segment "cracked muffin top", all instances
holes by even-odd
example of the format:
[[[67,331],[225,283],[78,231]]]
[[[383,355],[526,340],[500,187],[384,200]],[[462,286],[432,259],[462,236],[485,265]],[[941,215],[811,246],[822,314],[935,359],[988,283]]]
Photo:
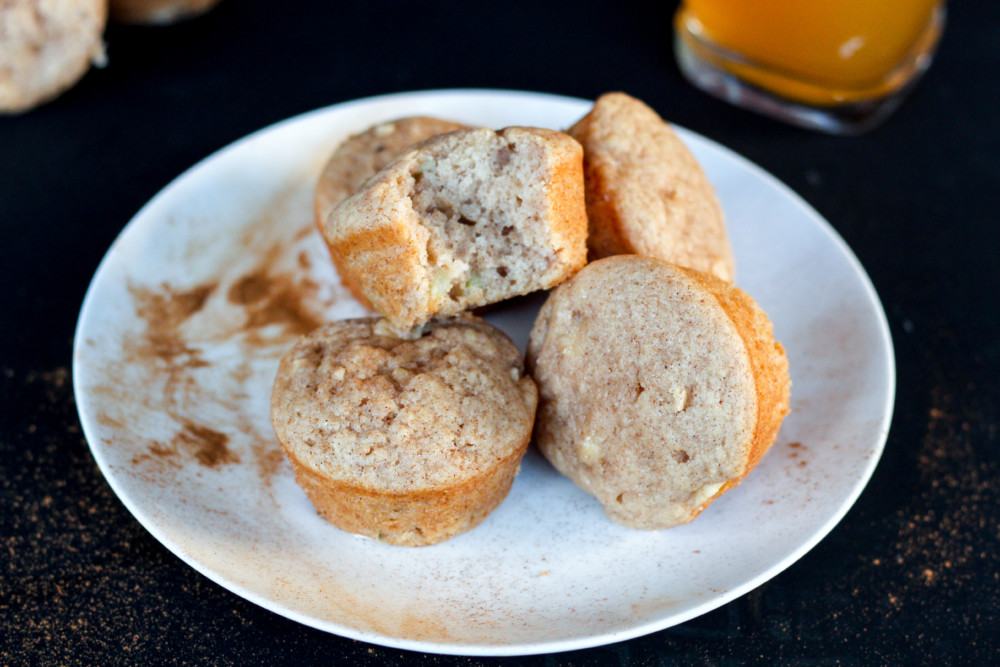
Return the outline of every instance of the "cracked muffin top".
[[[527,445],[538,395],[532,380],[524,374],[520,353],[506,335],[479,318],[464,315],[444,321],[434,321],[413,338],[398,337],[384,321],[371,318],[340,321],[325,325],[297,343],[282,359],[272,395],[272,419],[277,435],[291,457],[327,478],[384,493],[408,493],[457,484],[491,469]]]

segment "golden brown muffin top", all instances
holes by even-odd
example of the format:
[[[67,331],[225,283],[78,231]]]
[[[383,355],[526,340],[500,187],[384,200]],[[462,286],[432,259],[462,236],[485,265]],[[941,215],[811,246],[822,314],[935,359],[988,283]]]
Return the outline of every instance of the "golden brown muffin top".
[[[519,351],[503,333],[479,318],[465,315],[431,323],[414,339],[396,337],[383,320],[368,318],[336,322],[320,328],[297,343],[281,361],[272,396],[272,420],[280,441],[305,465],[330,478],[387,493],[422,490],[455,484],[493,466],[522,446],[533,421],[537,395],[533,381],[524,375]]]
[[[622,524],[643,528],[664,528],[690,521],[711,499],[743,477],[772,442],[788,404],[787,362],[780,347],[773,342],[770,321],[745,293],[710,275],[689,271],[652,258],[620,255],[593,262],[554,291],[543,307],[529,338],[528,364],[541,392],[535,440],[554,466],[600,500],[609,516]]]
[[[570,129],[569,133],[583,145],[587,204],[590,227],[588,242],[591,260],[615,254],[635,254],[654,257],[683,266],[710,273],[731,282],[734,276],[733,262],[721,206],[698,161],[669,125],[653,110],[642,102],[623,93],[608,93],[598,99],[590,112]]]

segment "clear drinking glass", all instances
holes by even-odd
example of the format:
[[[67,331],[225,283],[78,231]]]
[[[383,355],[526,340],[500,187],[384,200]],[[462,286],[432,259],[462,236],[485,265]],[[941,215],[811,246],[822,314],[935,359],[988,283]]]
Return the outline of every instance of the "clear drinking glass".
[[[675,52],[681,71],[695,86],[727,101],[795,124],[836,134],[855,134],[870,129],[886,118],[898,105],[930,64],[945,23],[946,11],[944,0],[684,0],[675,17]]]

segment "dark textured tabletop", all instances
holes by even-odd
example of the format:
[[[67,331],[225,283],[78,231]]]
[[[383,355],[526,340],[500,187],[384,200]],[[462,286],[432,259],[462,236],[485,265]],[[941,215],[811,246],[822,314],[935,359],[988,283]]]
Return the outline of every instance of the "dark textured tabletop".
[[[672,3],[511,3],[483,8],[474,4],[226,0],[210,14],[166,29],[111,25],[106,32],[108,62],[59,98],[26,114],[0,118],[0,540],[0,664],[540,664],[579,665],[744,664],[1000,664],[1000,317],[996,293],[1000,280],[1000,89],[996,82],[1000,4],[954,2],[936,61],[910,98],[885,125],[861,137],[839,138],[796,129],[717,102],[683,82],[671,54]],[[819,211],[849,244],[869,274],[885,308],[895,348],[898,382],[893,421],[882,460],[856,504],[822,542],[784,572],[733,602],[683,624],[615,645],[546,656],[500,659],[424,655],[340,638],[280,617],[211,582],[161,545],[129,514],[102,476],[82,434],[71,385],[73,332],[86,288],[106,250],[137,210],[184,169],[250,132],[305,111],[374,94],[439,88],[492,88],[539,91],[591,99],[608,90],[624,90],[646,101],[669,120],[722,143],[773,173]]]

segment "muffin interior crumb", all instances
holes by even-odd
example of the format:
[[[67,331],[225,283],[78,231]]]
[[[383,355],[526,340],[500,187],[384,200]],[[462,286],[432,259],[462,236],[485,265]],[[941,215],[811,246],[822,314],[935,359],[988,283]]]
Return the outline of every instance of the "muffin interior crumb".
[[[498,132],[487,142],[463,141],[446,152],[444,147],[428,151],[412,173],[414,183],[411,198],[413,209],[429,234],[427,245],[427,261],[431,275],[432,298],[448,300],[460,308],[487,300],[502,298],[504,294],[530,292],[533,279],[547,271],[557,259],[549,244],[549,229],[539,218],[546,209],[545,196],[546,169],[542,147],[535,142],[510,138]]]

